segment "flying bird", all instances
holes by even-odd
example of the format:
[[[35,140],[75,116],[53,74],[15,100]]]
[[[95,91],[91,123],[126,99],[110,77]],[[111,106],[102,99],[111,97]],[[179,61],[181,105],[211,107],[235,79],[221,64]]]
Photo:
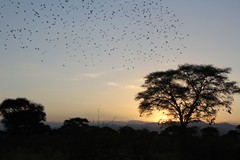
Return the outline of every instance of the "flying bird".
[[[125,1],[119,0],[84,0],[80,1],[76,0],[66,0],[50,1],[46,0],[38,1],[29,0],[29,1],[12,0],[0,1],[0,15],[1,23],[0,25],[1,47],[0,51],[8,53],[12,49],[11,45],[19,49],[39,54],[46,57],[54,52],[58,55],[62,54],[84,67],[95,67],[102,64],[109,64],[110,68],[114,69],[119,68],[118,65],[128,70],[137,68],[137,64],[149,63],[176,62],[176,56],[181,56],[186,48],[185,39],[190,35],[187,33],[182,33],[180,28],[184,25],[179,19],[174,11],[164,4],[164,0],[129,0]],[[114,64],[117,60],[118,64]],[[67,67],[64,63],[63,67]]]

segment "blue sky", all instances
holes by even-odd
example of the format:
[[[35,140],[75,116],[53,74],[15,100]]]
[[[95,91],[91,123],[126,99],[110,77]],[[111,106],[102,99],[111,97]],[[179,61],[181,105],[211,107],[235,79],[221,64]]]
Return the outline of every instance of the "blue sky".
[[[147,118],[140,118],[137,108],[139,103],[134,100],[135,95],[140,91],[144,76],[153,71],[177,68],[177,65],[186,63],[201,64],[212,64],[218,67],[232,67],[231,79],[240,82],[240,68],[239,64],[240,54],[240,18],[240,1],[236,0],[209,0],[161,0],[146,1],[140,0],[114,0],[104,1],[96,0],[91,4],[90,0],[80,1],[72,0],[67,2],[63,0],[55,1],[38,1],[30,0],[22,2],[15,0],[2,0],[0,4],[0,40],[0,101],[9,98],[24,97],[44,105],[48,121],[59,121],[76,116],[85,117],[93,121],[97,119],[98,110],[101,120],[135,120],[158,121],[159,113]],[[233,106],[233,114],[230,115],[224,112],[220,112],[217,118],[217,122],[231,122],[240,123],[240,103],[239,96],[236,96]],[[145,12],[137,12],[144,9]]]

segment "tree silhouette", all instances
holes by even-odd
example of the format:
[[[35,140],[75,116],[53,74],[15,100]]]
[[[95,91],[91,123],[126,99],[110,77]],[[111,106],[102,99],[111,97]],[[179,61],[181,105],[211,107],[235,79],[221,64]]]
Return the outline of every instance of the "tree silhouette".
[[[213,127],[207,127],[202,129],[201,130],[201,135],[204,137],[215,137],[219,136],[219,132],[217,128]]]
[[[145,82],[142,86],[145,90],[137,94],[136,99],[140,101],[139,110],[141,115],[151,115],[153,111],[157,110],[162,111],[168,115],[169,120],[176,120],[180,121],[180,125],[182,129],[186,129],[187,126],[190,122],[204,120],[210,123],[214,122],[217,112],[222,106],[227,112],[231,113],[231,105],[233,101],[233,94],[240,93],[240,88],[235,81],[229,81],[228,76],[231,70],[230,68],[218,68],[211,65],[195,65],[185,64],[180,66],[179,64],[178,69],[174,70],[160,71],[151,73],[145,77]]]
[[[19,98],[15,99],[7,99],[2,102],[0,106],[0,111],[2,118],[2,122],[7,131],[11,133],[32,133],[40,129],[39,127],[40,125],[42,129],[43,127],[43,123],[46,119],[46,115],[44,111],[44,107],[40,104],[37,104],[30,101],[25,98]]]
[[[120,134],[127,135],[134,135],[136,132],[136,130],[129,126],[122,126],[124,127],[120,127],[119,130]]]
[[[171,125],[173,126],[170,126],[165,129],[161,132],[161,135],[168,136],[176,136],[180,135],[180,127],[176,125]]]
[[[226,133],[228,134],[223,135],[225,136],[233,138],[238,138],[239,136],[239,132],[238,134],[237,130],[230,130]]]
[[[65,120],[63,125],[62,128],[65,129],[77,129],[83,127],[87,127],[89,122],[86,118],[75,117],[77,118],[71,118],[67,120]]]
[[[240,133],[240,125],[237,125],[236,128],[237,132]]]

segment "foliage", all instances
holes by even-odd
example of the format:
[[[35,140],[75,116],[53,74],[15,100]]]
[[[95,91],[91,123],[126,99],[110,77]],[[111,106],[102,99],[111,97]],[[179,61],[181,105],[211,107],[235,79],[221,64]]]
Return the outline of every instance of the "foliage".
[[[207,127],[202,129],[201,130],[201,135],[204,137],[215,137],[219,136],[219,132],[217,128],[213,127]]]
[[[48,134],[24,135],[0,134],[0,143],[1,141],[0,150],[1,160],[46,160],[58,159],[61,160],[90,160],[94,159],[101,160],[181,160],[191,160],[214,159],[223,160],[227,159],[236,160],[240,160],[240,138],[236,138],[221,136],[216,138],[212,137],[203,137],[187,136],[184,140],[184,146],[179,136],[169,136],[158,134],[143,130],[137,130],[127,127],[122,127],[122,132],[114,132],[110,131],[110,128],[100,128],[93,130],[87,134],[70,134],[66,131],[63,135],[53,130]]]
[[[181,136],[182,132],[182,130],[180,126],[178,125],[173,125],[166,127],[161,133],[161,135],[168,136]],[[185,135],[192,136],[198,136],[199,128],[195,126],[190,127],[186,128],[185,133]]]
[[[0,106],[0,111],[2,118],[2,122],[4,125],[8,132],[15,133],[32,133],[40,129],[41,131],[44,127],[43,123],[46,119],[46,115],[44,111],[44,107],[40,104],[37,104],[30,101],[24,98],[18,98],[16,99],[7,99],[2,102]]]
[[[123,126],[125,127],[120,127],[119,130],[120,134],[127,135],[132,135],[136,132],[135,131],[132,127],[128,126]]]
[[[240,125],[237,125],[236,128],[236,130],[229,130],[228,132],[225,136],[233,138],[240,138]]]
[[[89,121],[85,118],[75,117],[77,118],[71,118],[67,120],[65,120],[63,125],[62,128],[74,129],[82,127],[84,127],[88,126]]]
[[[225,136],[234,138],[238,138],[240,135],[237,131],[238,130],[229,130],[227,134]]]
[[[180,127],[176,125],[172,125],[174,126],[170,126],[165,129],[161,132],[162,135],[167,136],[179,136],[180,135],[180,131],[181,131]]]
[[[61,126],[60,131],[63,133],[61,134],[66,134],[66,133],[74,135],[79,134],[88,134],[93,131],[98,130],[98,128],[91,126],[88,125],[89,121],[85,118],[76,117],[74,118],[70,118],[64,121],[63,126]]]
[[[240,126],[239,124],[236,128],[238,132],[239,134],[240,132]]]
[[[151,73],[145,77],[145,82],[142,86],[145,90],[137,94],[136,99],[140,101],[139,107],[140,115],[151,115],[153,111],[157,110],[162,111],[167,114],[170,120],[174,119],[180,121],[181,128],[186,128],[189,122],[204,120],[210,123],[214,122],[217,112],[222,106],[227,112],[231,113],[231,105],[233,101],[233,94],[240,93],[240,88],[235,81],[229,81],[228,76],[231,70],[230,68],[218,68],[211,65],[195,65],[185,64],[183,65],[179,65],[178,69],[173,70],[161,71]]]

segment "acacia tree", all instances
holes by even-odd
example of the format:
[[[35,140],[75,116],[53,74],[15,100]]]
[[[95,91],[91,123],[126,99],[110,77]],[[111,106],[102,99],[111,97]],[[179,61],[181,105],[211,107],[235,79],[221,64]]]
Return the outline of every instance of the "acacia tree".
[[[7,99],[3,101],[0,105],[0,114],[2,117],[2,121],[1,121],[4,125],[8,132],[15,133],[32,133],[36,130],[39,130],[39,127],[43,127],[46,126],[42,123],[46,120],[46,115],[44,111],[44,107],[40,104],[37,104],[30,101],[24,98],[19,98],[15,99]]]
[[[170,120],[178,120],[182,129],[185,129],[190,122],[203,120],[208,122],[213,123],[216,117],[217,111],[222,108],[229,113],[231,113],[231,105],[233,101],[233,94],[240,93],[240,89],[236,81],[229,81],[228,75],[232,69],[228,68],[218,68],[211,65],[195,65],[186,64],[182,65],[179,65],[177,69],[173,70],[161,71],[151,73],[145,77],[145,82],[142,86],[145,90],[138,93],[135,99],[140,101],[139,110],[141,115],[151,115],[153,111],[157,110],[162,111],[166,114]]]
[[[74,117],[76,118],[71,118],[67,120],[65,120],[63,125],[62,128],[67,129],[78,129],[83,127],[87,127],[89,122],[86,118]]]

